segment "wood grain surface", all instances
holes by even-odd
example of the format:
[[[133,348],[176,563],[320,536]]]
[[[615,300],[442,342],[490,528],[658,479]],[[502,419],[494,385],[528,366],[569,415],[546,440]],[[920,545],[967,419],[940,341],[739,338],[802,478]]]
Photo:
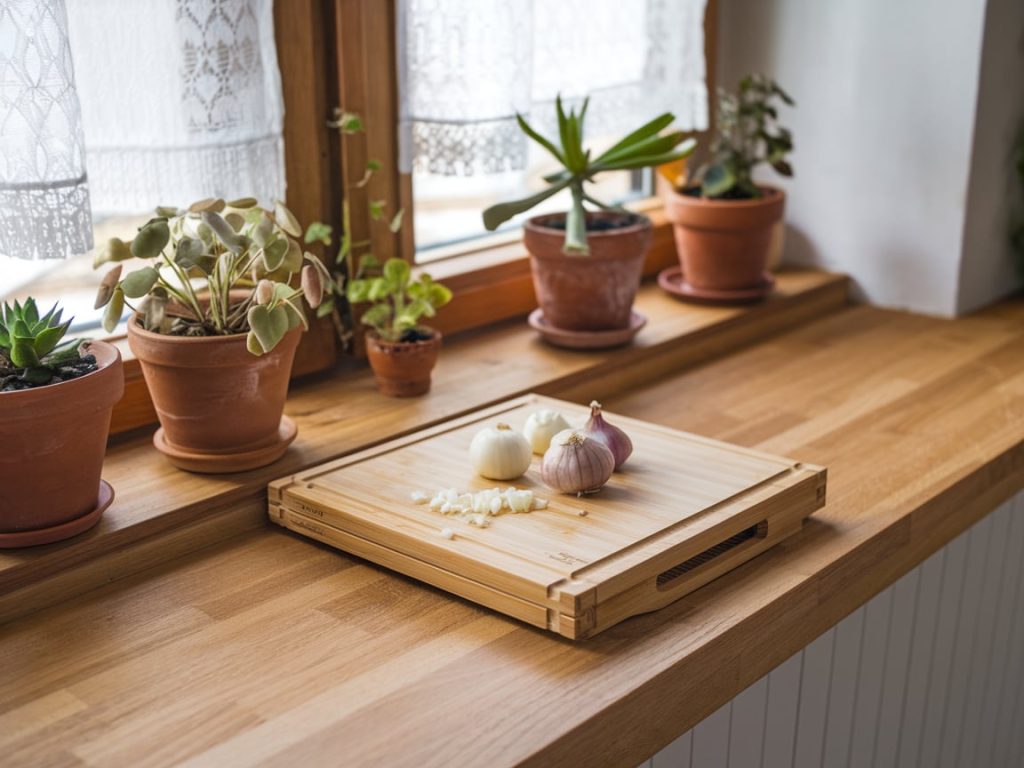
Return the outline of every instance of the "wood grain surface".
[[[380,396],[365,365],[334,371],[293,385],[285,411],[299,424],[299,436],[282,460],[269,467],[238,475],[204,476],[181,472],[170,465],[151,445],[150,429],[112,442],[103,473],[116,490],[116,500],[95,529],[66,543],[0,553],[0,620],[109,580],[106,570],[84,572],[73,568],[145,541],[149,549],[144,564],[235,535],[240,528],[263,526],[267,482],[471,410],[533,390],[585,401],[633,386],[634,381],[705,360],[835,310],[846,303],[847,278],[804,270],[780,275],[776,295],[765,303],[748,307],[704,307],[680,304],[651,284],[642,289],[639,306],[651,319],[632,347],[600,352],[572,353],[547,346],[521,321],[445,341],[429,397],[401,400]],[[129,555],[121,554],[120,578],[127,574]]]
[[[540,482],[540,456],[533,456],[530,469],[520,478],[500,483],[477,476],[469,455],[470,442],[481,429],[502,422],[520,431],[531,414],[542,408],[557,411],[573,424],[583,425],[591,413],[588,406],[531,394],[489,407],[269,484],[269,518],[286,528],[574,640],[585,639],[629,617],[663,607],[801,530],[804,519],[824,504],[826,469],[606,412],[604,417],[629,434],[634,450],[625,466],[598,492],[581,497],[556,493]],[[486,527],[478,527],[409,499],[414,491],[428,499],[440,489],[472,494],[499,486],[530,490],[546,507],[527,513],[490,516]]]
[[[583,644],[573,644],[274,528],[251,530],[2,626],[0,642],[0,746],[9,765],[416,765],[636,765],[768,672],[1024,486],[1024,303],[1016,301],[962,320],[940,320],[863,307],[844,310],[689,372],[657,378],[605,403],[614,412],[829,466],[829,502],[795,537],[659,612],[628,620]]]

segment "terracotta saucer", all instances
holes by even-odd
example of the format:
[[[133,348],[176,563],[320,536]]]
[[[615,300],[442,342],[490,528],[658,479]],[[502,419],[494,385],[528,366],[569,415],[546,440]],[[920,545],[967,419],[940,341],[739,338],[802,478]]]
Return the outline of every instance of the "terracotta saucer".
[[[187,450],[171,444],[165,440],[163,428],[158,429],[153,438],[153,445],[170,460],[173,465],[187,471],[206,474],[224,474],[245,471],[268,465],[282,456],[297,434],[297,426],[288,416],[282,416],[277,440],[271,444],[254,450],[233,453],[200,452]]]
[[[572,349],[597,349],[621,346],[630,342],[647,323],[647,317],[635,310],[631,311],[630,324],[625,328],[606,331],[580,331],[557,328],[546,321],[541,309],[537,308],[529,316],[528,321],[530,326],[541,334],[545,341],[556,346]]]
[[[98,523],[103,513],[110,505],[114,498],[114,490],[105,480],[101,480],[96,507],[84,515],[61,524],[50,527],[24,531],[0,533],[0,549],[15,548],[48,544],[66,539],[84,532]]]
[[[667,268],[659,273],[657,281],[660,287],[671,295],[689,301],[713,303],[749,303],[761,300],[769,294],[774,287],[775,279],[771,273],[764,272],[761,285],[753,288],[733,290],[717,290],[698,288],[689,284],[683,279],[681,266],[677,266]]]

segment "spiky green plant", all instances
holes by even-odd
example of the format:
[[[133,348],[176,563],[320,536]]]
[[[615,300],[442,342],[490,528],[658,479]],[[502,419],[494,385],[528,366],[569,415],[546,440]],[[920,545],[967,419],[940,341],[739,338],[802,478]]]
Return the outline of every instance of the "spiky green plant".
[[[22,304],[15,300],[12,304],[5,302],[0,313],[0,390],[11,384],[34,386],[50,383],[55,379],[71,378],[71,374],[78,375],[79,371],[68,367],[82,361],[78,350],[81,339],[63,340],[72,320],[61,322],[62,312],[56,303],[45,315],[40,316],[36,302],[30,297]]]
[[[494,205],[483,212],[484,226],[492,231],[511,218],[532,208],[564,189],[570,189],[573,201],[566,217],[566,234],[563,252],[567,254],[588,255],[589,250],[587,242],[585,202],[604,210],[623,210],[599,201],[586,192],[585,184],[593,182],[596,175],[605,171],[642,169],[676,161],[691,154],[696,144],[695,140],[678,131],[662,135],[662,131],[675,120],[673,113],[666,113],[650,121],[628,135],[597,157],[592,159],[592,151],[583,146],[583,129],[589,98],[585,99],[578,113],[572,108],[566,114],[559,96],[556,100],[559,145],[534,130],[520,113],[516,115],[521,130],[530,138],[542,146],[563,166],[562,170],[544,177],[547,188],[524,199]]]

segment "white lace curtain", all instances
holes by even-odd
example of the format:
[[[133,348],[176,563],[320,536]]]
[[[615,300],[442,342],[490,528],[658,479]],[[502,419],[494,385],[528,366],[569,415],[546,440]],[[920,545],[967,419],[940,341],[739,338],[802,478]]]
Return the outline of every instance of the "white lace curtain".
[[[554,133],[553,101],[557,93],[570,103],[592,96],[587,118],[587,134],[598,135],[627,131],[665,111],[673,112],[681,129],[705,129],[708,119],[703,30],[704,0],[399,0],[400,148],[402,171],[418,170],[440,175],[469,175],[522,169],[526,163],[526,142],[514,119],[515,112],[525,113],[538,129]]]
[[[274,41],[273,0],[72,0],[64,13],[64,0],[0,0],[0,12],[22,10],[13,28],[0,16],[0,129],[5,155],[0,167],[0,254],[24,258],[58,258],[90,248],[89,196],[93,216],[144,212],[159,204],[184,205],[207,196],[239,197],[253,195],[265,202],[284,197],[283,102]],[[51,30],[64,56],[50,70],[61,77],[39,78],[32,66],[31,50],[41,30]],[[77,172],[56,174],[79,182],[73,208],[70,193],[44,196],[42,207],[35,205],[52,183],[53,170],[67,167]],[[56,121],[39,106],[59,101],[72,119]],[[22,217],[29,204],[39,211],[31,222]],[[11,129],[12,105],[24,105]]]

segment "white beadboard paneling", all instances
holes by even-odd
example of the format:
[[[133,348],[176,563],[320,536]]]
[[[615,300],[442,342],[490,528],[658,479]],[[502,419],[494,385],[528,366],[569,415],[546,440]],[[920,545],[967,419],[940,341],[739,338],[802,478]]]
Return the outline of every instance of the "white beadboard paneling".
[[[890,619],[882,676],[883,680],[875,725],[875,731],[869,752],[867,743],[855,742],[851,765],[878,768],[896,768],[898,742],[903,714],[904,694],[910,667],[913,630],[921,584],[921,569],[915,569],[891,588]]]
[[[912,648],[907,686],[904,690],[901,711],[901,724],[897,742],[897,766],[917,766],[927,705],[931,667],[936,641],[935,631],[937,626],[944,582],[947,548],[940,551],[931,557],[920,567],[920,584],[915,609],[916,613],[911,644]]]
[[[731,719],[731,701],[717,710],[692,729],[691,766],[699,766],[703,768],[727,768],[728,764],[729,738]]]
[[[886,666],[890,631],[892,620],[894,587],[890,587],[870,601],[866,607],[856,686],[851,736],[849,746],[849,758],[846,762],[851,766],[871,766],[881,706],[883,684],[886,674]]]
[[[768,677],[765,676],[738,695],[732,702],[728,768],[759,768],[764,747],[764,733],[767,697]]]
[[[1024,765],[1024,493],[999,508],[667,747],[650,761],[649,768],[798,768],[820,766],[862,768],[1015,768]]]
[[[674,740],[671,744],[654,756],[651,762],[651,768],[691,768],[692,736],[692,731],[688,731],[681,736]]]
[[[793,764],[801,670],[803,657],[802,651],[792,656],[768,675],[766,718],[765,723],[764,746],[761,768],[790,768]]]
[[[990,517],[989,543],[985,553],[985,575],[981,593],[975,631],[970,656],[972,661],[961,722],[950,726],[959,730],[956,753],[951,759],[950,766],[967,765],[976,753],[982,729],[981,714],[986,692],[991,685],[991,661],[994,655],[997,636],[998,606],[1003,603],[1004,571],[1010,515],[1010,505],[1005,505]]]
[[[804,650],[801,673],[793,768],[815,768],[821,765],[823,751],[833,652],[836,631],[834,627],[824,633]]]

